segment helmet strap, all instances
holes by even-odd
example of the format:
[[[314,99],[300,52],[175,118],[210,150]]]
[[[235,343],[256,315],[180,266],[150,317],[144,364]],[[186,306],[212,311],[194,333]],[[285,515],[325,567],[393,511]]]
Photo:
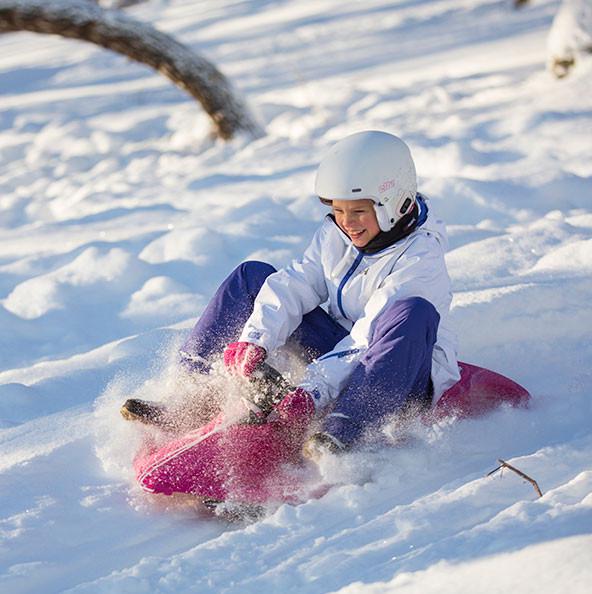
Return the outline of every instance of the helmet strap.
[[[365,246],[357,249],[364,254],[373,254],[383,250],[411,234],[416,229],[418,222],[419,207],[416,202],[408,213],[401,217],[392,228],[387,231],[382,231]]]

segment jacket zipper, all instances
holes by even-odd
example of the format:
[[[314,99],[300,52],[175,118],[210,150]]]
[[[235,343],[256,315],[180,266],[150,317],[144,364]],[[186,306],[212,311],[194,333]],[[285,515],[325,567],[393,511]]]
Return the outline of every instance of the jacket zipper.
[[[342,299],[342,294],[344,287],[355,271],[364,257],[363,253],[359,252],[354,261],[340,283],[337,292],[337,304],[339,309],[341,313],[344,318],[349,319],[345,312],[343,308]]]

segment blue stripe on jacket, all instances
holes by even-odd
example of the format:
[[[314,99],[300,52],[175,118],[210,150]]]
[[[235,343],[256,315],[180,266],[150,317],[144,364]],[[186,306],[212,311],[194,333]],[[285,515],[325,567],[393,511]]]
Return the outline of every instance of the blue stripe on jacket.
[[[342,297],[343,290],[346,284],[358,267],[364,256],[363,252],[359,252],[356,258],[347,272],[341,281],[338,288],[337,295],[337,305],[343,317],[349,319],[343,308]],[[414,229],[418,228],[426,222],[429,210],[429,209],[423,197],[419,192],[416,196],[416,202],[418,206],[418,214]],[[384,250],[388,249],[392,246],[388,245]]]
[[[341,313],[344,318],[349,319],[345,312],[343,308],[342,299],[342,293],[346,283],[351,277],[359,265],[363,258],[364,254],[360,252],[356,257],[354,261],[349,269],[341,281],[337,293],[337,304]]]
[[[359,352],[360,349],[356,348],[348,350],[328,353],[322,356],[317,359],[318,361],[322,361],[333,357],[342,358]]]

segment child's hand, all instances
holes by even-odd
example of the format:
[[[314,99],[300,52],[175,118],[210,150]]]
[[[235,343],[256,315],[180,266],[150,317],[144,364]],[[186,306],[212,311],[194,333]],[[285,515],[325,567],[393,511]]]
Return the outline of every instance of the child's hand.
[[[250,377],[253,373],[266,358],[266,351],[263,347],[247,342],[235,342],[228,345],[225,350],[223,356],[225,366],[231,373],[245,377]]]
[[[307,427],[314,417],[315,411],[315,404],[313,396],[308,392],[302,388],[298,387],[286,395],[276,407],[276,412],[281,419],[293,425],[302,426],[302,428]]]

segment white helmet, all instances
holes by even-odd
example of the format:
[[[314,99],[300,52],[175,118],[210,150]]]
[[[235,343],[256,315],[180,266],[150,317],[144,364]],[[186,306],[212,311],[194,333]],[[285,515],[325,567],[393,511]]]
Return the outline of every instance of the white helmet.
[[[335,144],[321,162],[317,171],[315,183],[315,193],[324,200],[349,200],[368,199],[373,200],[379,226],[382,231],[390,231],[401,217],[408,213],[414,204],[417,190],[416,170],[409,148],[399,137],[380,131],[363,131],[348,136]]]

